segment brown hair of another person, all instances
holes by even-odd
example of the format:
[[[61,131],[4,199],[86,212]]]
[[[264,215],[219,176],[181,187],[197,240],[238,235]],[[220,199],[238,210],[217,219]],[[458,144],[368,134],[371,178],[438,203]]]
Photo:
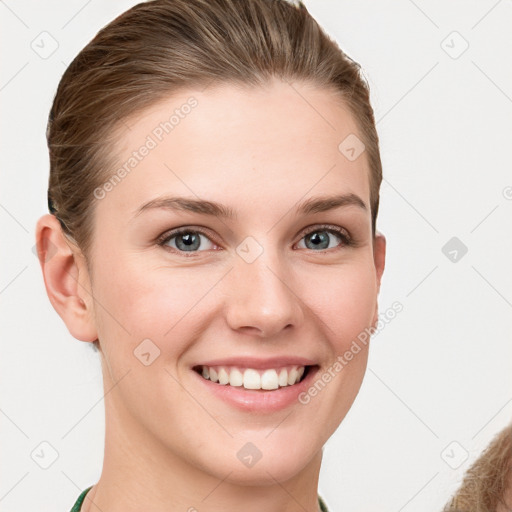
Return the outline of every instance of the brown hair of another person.
[[[465,474],[462,484],[447,506],[443,510],[443,512],[504,512],[512,510],[512,423],[497,435]]]

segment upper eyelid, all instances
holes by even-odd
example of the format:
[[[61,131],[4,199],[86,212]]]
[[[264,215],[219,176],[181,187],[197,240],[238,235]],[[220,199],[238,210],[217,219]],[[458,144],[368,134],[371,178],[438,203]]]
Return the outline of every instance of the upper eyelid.
[[[334,224],[325,224],[319,223],[321,224],[314,224],[306,227],[302,229],[299,233],[299,234],[310,231],[321,230],[340,232],[339,231],[346,233],[347,236],[350,236],[348,230],[342,226],[338,226]]]
[[[209,237],[216,238],[211,236],[212,231],[207,228],[198,226],[190,225],[192,226],[184,226],[175,228],[167,231],[157,237],[156,241],[165,241],[178,235],[186,232],[199,233]]]

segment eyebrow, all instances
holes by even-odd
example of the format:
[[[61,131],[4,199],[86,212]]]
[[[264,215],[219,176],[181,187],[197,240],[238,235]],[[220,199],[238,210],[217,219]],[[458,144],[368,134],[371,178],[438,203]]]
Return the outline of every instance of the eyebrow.
[[[155,198],[141,206],[135,214],[135,217],[146,211],[153,209],[167,209],[172,210],[185,211],[228,219],[236,219],[236,212],[231,208],[216,202],[198,199],[194,199],[181,197],[166,197]],[[302,214],[304,215],[326,211],[341,207],[356,206],[364,211],[368,210],[367,206],[363,200],[357,195],[352,193],[338,195],[326,196],[311,198],[297,205],[295,209],[296,214]]]

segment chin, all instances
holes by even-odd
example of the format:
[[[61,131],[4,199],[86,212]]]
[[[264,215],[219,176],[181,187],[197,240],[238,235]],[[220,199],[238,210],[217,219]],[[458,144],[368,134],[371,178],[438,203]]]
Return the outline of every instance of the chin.
[[[287,481],[293,478],[310,464],[316,453],[312,454],[305,450],[298,451],[290,446],[284,454],[282,449],[267,448],[260,450],[261,458],[248,461],[244,464],[239,458],[244,459],[244,453],[239,450],[233,452],[233,458],[218,457],[218,461],[222,461],[221,465],[217,464],[212,470],[216,477],[230,483],[243,486],[270,486]],[[245,454],[254,450],[253,455],[258,456],[253,447],[247,448]],[[321,446],[318,451],[321,452]]]

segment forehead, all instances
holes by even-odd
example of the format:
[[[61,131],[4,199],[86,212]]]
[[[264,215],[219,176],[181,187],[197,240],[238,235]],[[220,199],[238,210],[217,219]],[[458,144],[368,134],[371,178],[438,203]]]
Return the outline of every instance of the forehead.
[[[253,206],[288,205],[311,196],[328,193],[355,193],[369,204],[369,187],[367,161],[364,151],[358,156],[346,151],[353,145],[358,153],[363,146],[358,126],[345,105],[333,92],[303,83],[290,83],[274,80],[265,86],[248,88],[227,84],[201,90],[187,90],[174,94],[122,123],[117,134],[116,152],[119,156],[117,168],[109,170],[106,177],[113,185],[99,207],[128,216],[144,203],[164,194],[210,199],[227,204],[237,203],[237,210],[246,208],[248,214],[254,214]]]

